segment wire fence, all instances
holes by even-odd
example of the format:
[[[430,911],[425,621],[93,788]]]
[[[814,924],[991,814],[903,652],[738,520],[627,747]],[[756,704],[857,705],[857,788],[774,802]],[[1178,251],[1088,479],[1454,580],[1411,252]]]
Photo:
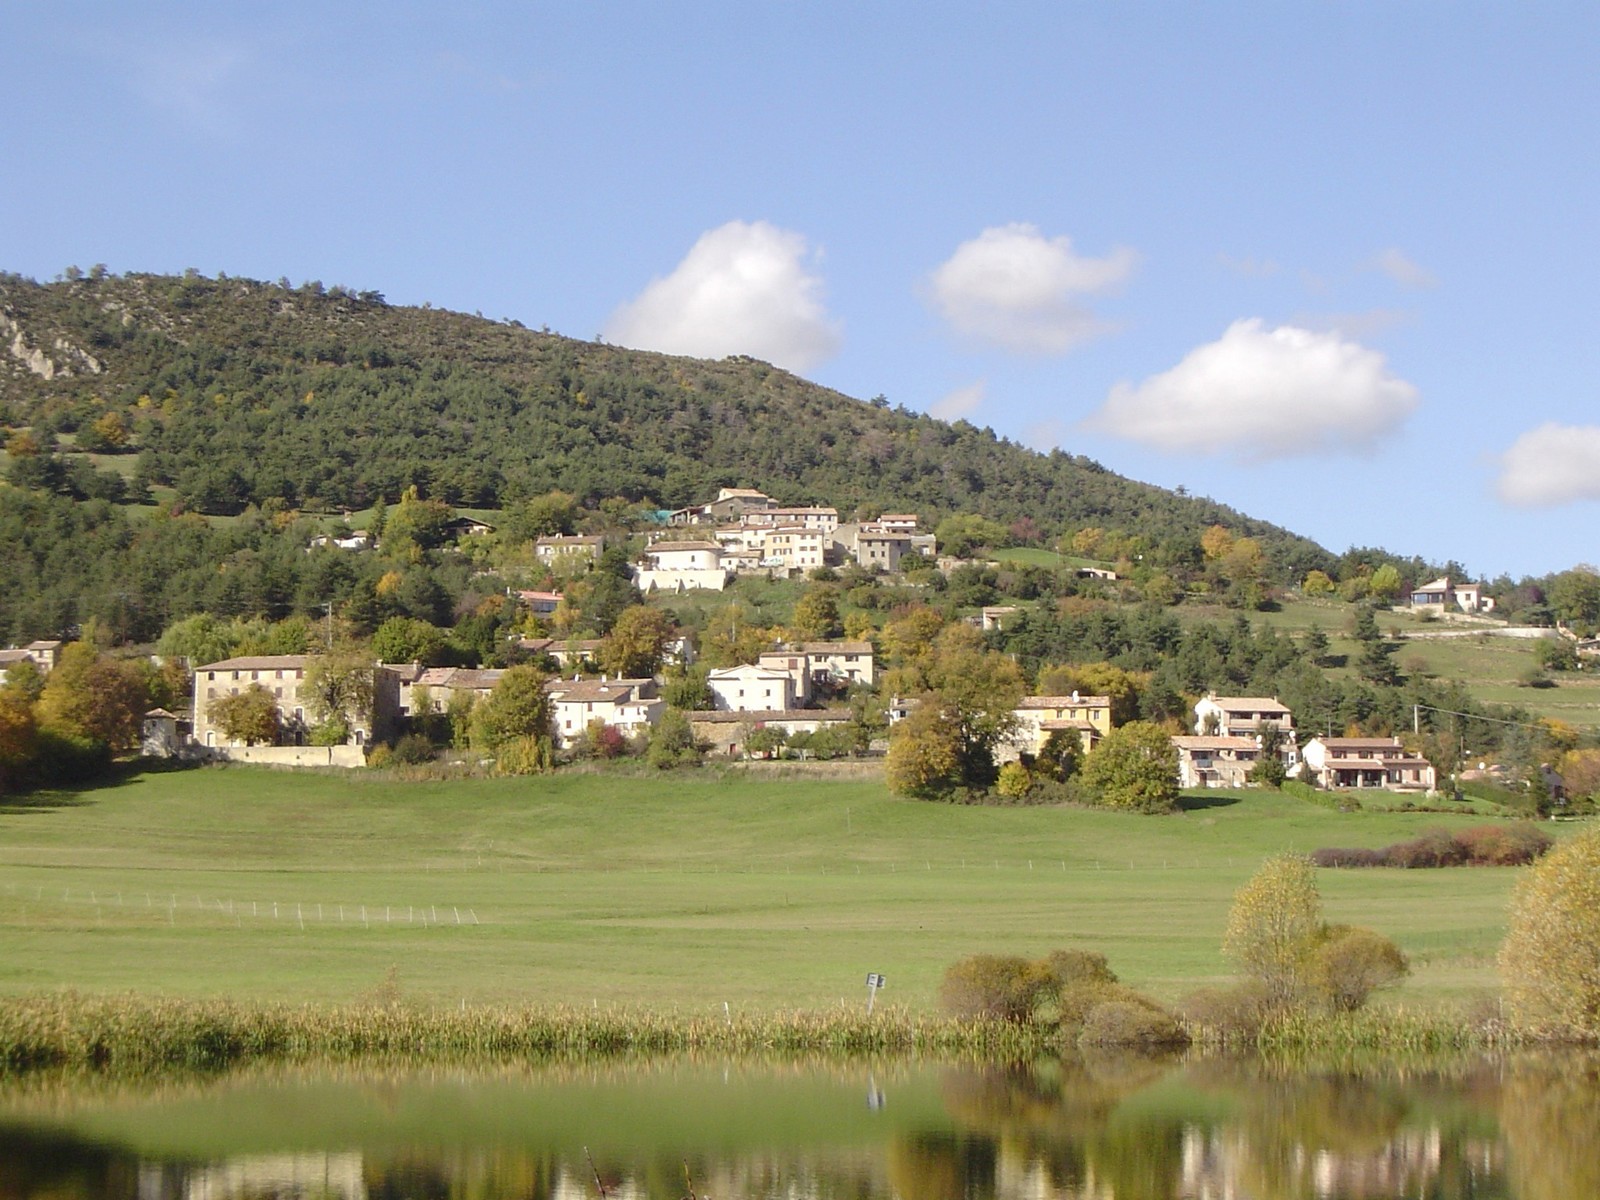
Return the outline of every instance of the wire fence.
[[[176,925],[179,915],[199,915],[232,922],[242,927],[245,922],[290,922],[305,930],[309,926],[384,926],[407,925],[416,927],[475,926],[482,924],[474,908],[456,905],[379,904],[292,900],[246,900],[206,897],[193,893],[111,890],[11,883],[5,884],[6,895],[39,905],[92,906],[100,919],[109,909],[124,913],[165,914],[168,924]]]

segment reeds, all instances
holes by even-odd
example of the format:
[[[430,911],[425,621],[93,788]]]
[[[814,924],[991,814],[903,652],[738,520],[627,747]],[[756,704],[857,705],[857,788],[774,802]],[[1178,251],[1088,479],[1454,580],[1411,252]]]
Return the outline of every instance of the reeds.
[[[1259,1051],[1271,1054],[1304,1053],[1319,1055],[1345,1055],[1372,1052],[1414,1054],[1501,1051],[1531,1045],[1537,1040],[1496,1018],[1471,1018],[1452,1013],[1391,1008],[1338,1013],[1298,1012],[1281,1015],[1249,1028],[1235,1028],[1189,1023],[1189,1031],[1196,1047]]]
[[[444,1060],[537,1060],[666,1054],[706,1050],[735,1054],[835,1055],[843,1057],[918,1054],[1017,1062],[1056,1050],[1057,1031],[1050,1027],[932,1017],[887,1007],[871,1015],[842,1011],[712,1015],[613,1008],[539,1008],[508,1006],[433,1008],[394,1003],[289,1006],[217,1000],[155,999],[134,995],[86,996],[68,992],[17,998],[0,1003],[0,1070],[12,1072],[61,1067],[112,1072],[187,1069],[211,1070],[253,1061]]]

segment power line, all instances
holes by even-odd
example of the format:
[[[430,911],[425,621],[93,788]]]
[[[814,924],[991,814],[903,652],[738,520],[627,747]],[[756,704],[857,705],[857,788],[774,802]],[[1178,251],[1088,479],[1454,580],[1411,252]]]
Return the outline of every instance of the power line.
[[[1535,722],[1519,721],[1451,710],[1444,709],[1422,704],[1413,704],[1414,716],[1424,710],[1445,715],[1452,715],[1468,719],[1530,729],[1541,729],[1546,727],[1543,722]]]

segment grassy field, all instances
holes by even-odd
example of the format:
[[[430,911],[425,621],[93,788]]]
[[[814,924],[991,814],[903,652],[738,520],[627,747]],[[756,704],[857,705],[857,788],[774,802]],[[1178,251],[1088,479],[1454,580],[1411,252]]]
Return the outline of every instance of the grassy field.
[[[1179,817],[1144,818],[1078,810],[944,806],[891,798],[877,780],[770,779],[735,770],[655,777],[572,773],[547,779],[413,782],[232,767],[131,775],[116,787],[0,801],[0,992],[59,988],[275,999],[350,1000],[396,985],[404,995],[437,1002],[515,1000],[748,1012],[861,1004],[868,970],[888,975],[884,1000],[926,1011],[947,963],[978,950],[1040,954],[1066,944],[1102,950],[1128,982],[1170,999],[1227,974],[1217,949],[1232,893],[1266,855],[1286,849],[1385,844],[1437,825],[1460,827],[1481,818],[1390,812],[1341,814],[1279,794],[1212,794]],[[1461,870],[1322,872],[1328,918],[1384,930],[1412,955],[1416,970],[1403,998],[1431,1005],[1489,991],[1512,870]]]

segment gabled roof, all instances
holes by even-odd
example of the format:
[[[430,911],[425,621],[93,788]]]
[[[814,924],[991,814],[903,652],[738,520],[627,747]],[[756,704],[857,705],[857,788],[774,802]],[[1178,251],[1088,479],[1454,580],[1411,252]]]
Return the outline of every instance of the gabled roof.
[[[849,722],[853,717],[847,709],[792,710],[755,710],[739,711],[717,710],[695,710],[686,712],[685,716],[694,723],[737,724],[749,723],[758,724],[768,721],[792,721]]]
[[[1254,750],[1259,748],[1255,739],[1248,737],[1222,736],[1176,735],[1169,740],[1181,750],[1193,751],[1230,749],[1235,750]]]
[[[647,698],[638,695],[640,681],[619,680],[615,681],[580,680],[568,680],[554,679],[545,684],[545,691],[558,701],[585,703],[627,703]]]
[[[1076,696],[1025,696],[1018,702],[1017,710],[1070,708],[1071,707],[1102,707],[1109,708],[1111,703],[1109,696],[1094,696],[1078,695]]]
[[[292,669],[303,669],[313,656],[303,655],[265,655],[238,657],[207,664],[194,668],[195,671]]]
[[[415,681],[415,686],[436,687],[457,690],[492,690],[504,674],[502,669],[478,669],[447,667],[436,667],[425,670]]]
[[[1212,696],[1205,698],[1226,712],[1280,712],[1286,714],[1292,711],[1275,697],[1231,697]]]
[[[703,540],[685,540],[683,541],[667,541],[655,543],[647,547],[645,553],[650,554],[665,552],[677,552],[711,550],[720,552],[723,548],[714,542]]]
[[[836,640],[832,641],[808,642],[801,645],[800,650],[807,654],[872,654],[874,650],[872,643],[865,641],[851,641]]]

